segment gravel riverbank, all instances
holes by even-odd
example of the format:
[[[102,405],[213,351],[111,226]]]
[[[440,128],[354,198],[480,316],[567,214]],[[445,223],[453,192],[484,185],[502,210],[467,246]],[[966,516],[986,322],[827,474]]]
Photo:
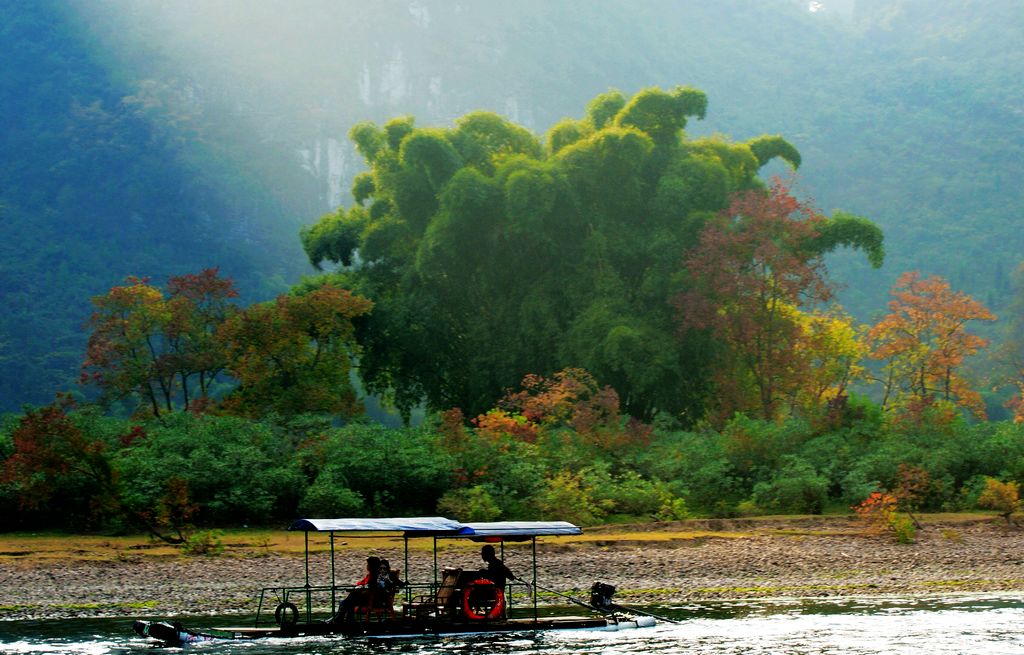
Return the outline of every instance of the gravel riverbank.
[[[889,594],[933,594],[946,592],[1024,590],[1024,531],[1007,528],[1000,520],[927,523],[912,545],[894,544],[890,537],[865,535],[857,524],[842,517],[786,521],[713,521],[644,527],[624,535],[621,527],[587,531],[588,541],[539,544],[538,582],[550,589],[583,595],[597,579],[617,586],[621,603],[679,604],[698,600],[764,597],[808,597]],[[102,561],[77,560],[64,562],[7,560],[0,562],[0,620],[41,619],[93,616],[177,616],[255,612],[260,587],[303,585],[304,558],[270,554],[259,557],[165,557],[141,556]],[[347,548],[337,554],[338,580],[358,579],[366,552]],[[508,546],[504,560],[518,574],[530,577],[529,547]],[[467,547],[443,552],[441,565],[480,566],[475,551]],[[430,553],[417,552],[409,561],[412,581],[430,579]],[[330,579],[326,555],[316,554],[309,563],[315,581]],[[373,552],[391,559],[393,566],[403,566],[400,547]],[[710,531],[711,536],[676,535],[680,531]]]

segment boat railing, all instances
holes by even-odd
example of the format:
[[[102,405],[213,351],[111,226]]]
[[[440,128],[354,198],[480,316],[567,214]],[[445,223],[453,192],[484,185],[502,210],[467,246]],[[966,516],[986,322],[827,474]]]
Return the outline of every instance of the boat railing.
[[[307,623],[312,621],[312,615],[314,611],[314,596],[325,604],[337,595],[339,589],[329,585],[324,586],[267,587],[260,589],[255,626],[260,627],[261,623],[281,622],[280,608],[290,603],[296,607],[296,619],[303,614]],[[266,608],[266,612],[277,615],[266,621],[264,613]],[[268,609],[269,602],[274,603]]]
[[[347,597],[349,593],[357,588],[353,585],[324,585],[322,586],[287,586],[265,587],[260,590],[255,625],[260,628],[261,623],[266,624],[272,622],[280,624],[281,616],[278,608],[289,603],[295,607],[296,619],[303,618],[305,623],[312,623],[314,616],[322,616],[326,619],[334,616],[341,601]],[[431,584],[407,583],[397,593],[408,599],[417,594],[436,594],[437,585]],[[273,618],[267,619],[268,613]]]
[[[260,590],[256,616],[255,627],[271,624],[279,624],[283,621],[296,621],[300,619],[305,623],[312,623],[315,617],[326,620],[334,616],[337,611],[339,603],[349,595],[356,587],[352,585],[338,585],[304,586],[269,586]],[[506,589],[506,601],[509,612],[516,606],[529,605],[533,592],[528,584],[510,581]],[[403,586],[397,593],[408,601],[416,597],[436,597],[440,587],[440,583],[410,583]],[[294,612],[295,616],[283,616],[281,607],[289,604],[294,608],[283,609],[284,613]]]

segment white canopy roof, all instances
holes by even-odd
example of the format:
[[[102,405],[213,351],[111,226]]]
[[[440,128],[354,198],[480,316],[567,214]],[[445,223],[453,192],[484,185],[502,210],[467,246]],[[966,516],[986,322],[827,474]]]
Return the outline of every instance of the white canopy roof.
[[[457,536],[462,537],[476,537],[525,538],[536,536],[571,535],[577,535],[582,534],[582,529],[572,523],[561,521],[507,521],[503,522],[477,522],[465,523]]]
[[[295,531],[343,532],[401,532],[408,536],[440,536],[481,539],[523,539],[539,536],[576,535],[582,534],[582,529],[572,523],[561,521],[518,521],[461,523],[444,517],[407,517],[403,518],[361,518],[305,519],[296,520],[288,529]]]
[[[423,536],[439,533],[457,533],[464,525],[443,517],[406,517],[404,518],[347,518],[325,519],[299,519],[290,526],[289,530],[301,531],[338,532],[390,532],[419,533]]]

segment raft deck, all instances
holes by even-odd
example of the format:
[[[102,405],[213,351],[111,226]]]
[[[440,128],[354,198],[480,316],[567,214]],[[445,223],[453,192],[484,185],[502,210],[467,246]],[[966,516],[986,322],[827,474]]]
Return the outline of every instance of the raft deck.
[[[279,627],[254,628],[250,627],[214,627],[209,632],[214,635],[228,635],[233,639],[252,639],[270,637],[292,637],[338,635],[353,637],[371,637],[386,638],[543,631],[554,630],[614,630],[647,627],[655,622],[633,618],[615,618],[572,616],[561,616],[549,618],[520,618],[497,621],[452,623],[446,622],[406,620],[371,622],[358,621],[340,624],[299,624],[283,628]]]

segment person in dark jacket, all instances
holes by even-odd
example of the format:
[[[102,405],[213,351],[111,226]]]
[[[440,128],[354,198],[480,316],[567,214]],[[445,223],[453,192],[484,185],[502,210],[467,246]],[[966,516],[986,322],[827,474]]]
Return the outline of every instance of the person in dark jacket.
[[[500,588],[504,590],[507,580],[516,580],[518,579],[508,567],[497,557],[494,546],[488,544],[482,547],[481,552],[481,557],[487,565],[486,569],[481,571],[482,575],[493,582]]]

